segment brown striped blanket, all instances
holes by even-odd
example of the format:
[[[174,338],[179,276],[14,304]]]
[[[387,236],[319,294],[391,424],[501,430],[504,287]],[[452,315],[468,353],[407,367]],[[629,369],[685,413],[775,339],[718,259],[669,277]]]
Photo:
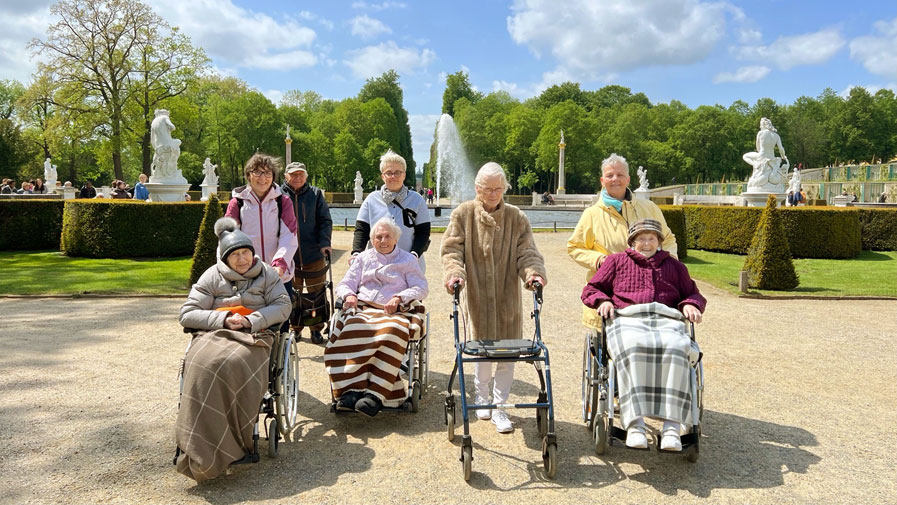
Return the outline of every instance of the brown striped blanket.
[[[329,375],[334,400],[349,391],[368,392],[378,397],[386,407],[399,407],[408,397],[407,385],[400,375],[400,368],[410,341],[420,339],[423,335],[422,327],[426,309],[418,300],[400,307],[398,312],[388,315],[381,306],[359,301],[359,310],[345,310],[337,318],[324,352],[326,370]]]
[[[177,445],[183,452],[177,459],[177,471],[200,482],[213,478],[224,472],[229,465],[252,450],[254,425],[258,416],[260,404],[268,386],[270,353],[274,340],[274,333],[268,330],[253,334],[223,329],[196,335],[185,357],[182,394],[175,427]]]

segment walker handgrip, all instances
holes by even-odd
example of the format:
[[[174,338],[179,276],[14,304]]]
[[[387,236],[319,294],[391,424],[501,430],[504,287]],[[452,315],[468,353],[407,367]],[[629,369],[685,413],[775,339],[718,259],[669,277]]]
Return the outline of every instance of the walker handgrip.
[[[456,281],[452,286],[453,295],[455,300],[457,301],[459,299],[459,295],[461,287],[461,285],[460,281]]]
[[[542,283],[538,281],[534,281],[532,284],[533,290],[534,288],[536,299],[540,302],[538,303],[542,303],[543,297],[543,287]]]

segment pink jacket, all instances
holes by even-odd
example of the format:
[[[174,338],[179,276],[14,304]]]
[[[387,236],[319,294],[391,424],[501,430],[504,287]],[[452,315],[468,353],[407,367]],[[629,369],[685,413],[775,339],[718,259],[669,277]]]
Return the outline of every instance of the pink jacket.
[[[345,276],[337,286],[335,294],[337,298],[344,298],[350,294],[356,294],[360,300],[384,305],[394,296],[399,295],[403,304],[415,300],[422,300],[428,295],[428,284],[420,268],[417,257],[396,246],[393,251],[385,256],[374,249],[366,249],[354,259]]]
[[[243,187],[235,188],[225,214],[237,220],[241,226],[241,230],[251,238],[256,255],[271,266],[281,266],[285,271],[279,278],[284,282],[292,281],[294,274],[294,255],[298,248],[297,223],[291,202],[275,184],[260,202],[249,185]],[[277,216],[278,211],[277,198],[283,198],[281,215]],[[239,204],[238,199],[243,201],[242,208]],[[278,228],[280,232],[278,239]]]

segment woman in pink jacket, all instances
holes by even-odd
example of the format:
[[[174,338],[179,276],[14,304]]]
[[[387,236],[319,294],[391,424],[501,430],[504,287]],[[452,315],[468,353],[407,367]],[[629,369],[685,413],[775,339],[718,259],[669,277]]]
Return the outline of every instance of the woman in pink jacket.
[[[280,163],[275,157],[259,153],[255,153],[244,166],[244,175],[250,184],[234,189],[224,216],[234,218],[240,225],[240,229],[251,238],[256,255],[264,262],[272,266],[285,286],[288,293],[293,300],[292,280],[294,273],[294,255],[298,247],[297,224],[291,201],[274,182],[281,169]]]

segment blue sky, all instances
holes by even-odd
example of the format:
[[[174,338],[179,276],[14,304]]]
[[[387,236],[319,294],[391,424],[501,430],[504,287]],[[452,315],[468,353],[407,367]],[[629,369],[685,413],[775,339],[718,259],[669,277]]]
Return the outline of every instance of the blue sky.
[[[616,83],[644,93],[654,102],[682,101],[691,107],[767,97],[786,104],[803,95],[817,96],[826,86],[845,94],[851,86],[897,89],[897,2],[888,1],[760,0],[745,2],[690,0],[519,0],[508,1],[360,0],[313,2],[226,0],[144,0],[172,24],[178,26],[209,54],[218,72],[239,77],[277,102],[287,89],[315,90],[327,98],[339,99],[356,95],[366,77],[375,76],[392,67],[399,71],[412,126],[415,156],[420,165],[425,161],[441,102],[445,75],[464,68],[479,91],[505,90],[521,100],[536,95],[548,86],[568,80],[580,82],[585,90]],[[37,64],[24,46],[33,37],[42,37],[51,20],[48,0],[0,0],[0,18],[6,28],[0,34],[0,79],[14,78],[26,83]]]

